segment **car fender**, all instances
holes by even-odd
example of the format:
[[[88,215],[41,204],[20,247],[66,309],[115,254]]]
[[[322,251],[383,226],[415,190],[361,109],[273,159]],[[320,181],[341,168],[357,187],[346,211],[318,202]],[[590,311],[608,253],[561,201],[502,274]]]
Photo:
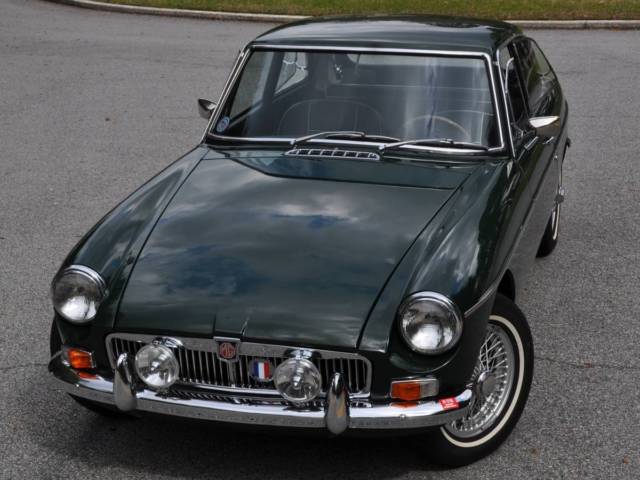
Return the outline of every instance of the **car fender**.
[[[73,248],[60,267],[60,272],[70,265],[81,265],[89,267],[101,275],[107,287],[108,294],[93,322],[86,326],[73,325],[61,320],[57,322],[63,340],[80,345],[87,345],[101,338],[113,325],[120,298],[139,253],[158,219],[176,192],[207,151],[206,147],[197,147],[171,164],[131,194],[102,218]]]

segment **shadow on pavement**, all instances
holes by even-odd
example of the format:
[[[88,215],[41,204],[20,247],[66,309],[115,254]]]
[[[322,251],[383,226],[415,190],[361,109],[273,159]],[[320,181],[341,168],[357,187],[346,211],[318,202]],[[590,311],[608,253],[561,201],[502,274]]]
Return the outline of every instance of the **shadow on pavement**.
[[[35,395],[42,395],[34,406],[40,410],[24,423],[30,436],[45,449],[65,457],[72,457],[86,464],[90,468],[104,469],[120,467],[150,475],[205,476],[219,478],[327,478],[331,476],[350,479],[381,478],[395,478],[409,471],[432,471],[440,468],[428,464],[419,451],[420,437],[385,437],[379,438],[347,437],[327,438],[312,434],[273,434],[244,428],[240,429],[198,422],[176,420],[161,416],[147,416],[140,418],[108,418],[86,410],[54,387],[44,391],[34,385],[42,385],[47,373],[36,372],[24,385],[26,391],[18,397],[31,398]]]

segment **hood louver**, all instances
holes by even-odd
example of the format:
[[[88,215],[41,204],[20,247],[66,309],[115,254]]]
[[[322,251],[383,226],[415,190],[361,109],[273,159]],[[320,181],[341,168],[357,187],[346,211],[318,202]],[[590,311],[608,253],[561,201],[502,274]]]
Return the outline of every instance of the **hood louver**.
[[[348,150],[334,149],[321,149],[299,148],[295,148],[285,153],[286,156],[316,157],[331,158],[349,158],[371,160],[377,161],[381,159],[378,154],[370,152]]]

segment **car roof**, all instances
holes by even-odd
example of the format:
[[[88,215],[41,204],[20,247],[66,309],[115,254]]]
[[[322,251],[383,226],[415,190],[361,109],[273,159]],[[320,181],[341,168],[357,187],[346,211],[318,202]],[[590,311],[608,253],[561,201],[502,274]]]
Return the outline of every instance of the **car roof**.
[[[483,20],[468,18],[421,15],[399,16],[341,17],[330,17],[309,19],[277,27],[256,38],[251,44],[315,46],[326,46],[411,49],[458,51],[467,51],[493,54],[500,45],[514,35],[521,34],[520,28],[506,22]]]

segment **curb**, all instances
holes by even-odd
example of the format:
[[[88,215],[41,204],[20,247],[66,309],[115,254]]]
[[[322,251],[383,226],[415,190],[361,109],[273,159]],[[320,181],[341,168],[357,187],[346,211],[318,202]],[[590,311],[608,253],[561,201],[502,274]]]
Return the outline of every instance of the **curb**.
[[[519,26],[524,29],[570,29],[574,30],[579,29],[601,29],[624,30],[635,30],[640,29],[640,20],[507,20],[508,22]]]
[[[305,16],[293,15],[245,13],[179,9],[171,8],[160,8],[106,3],[94,0],[50,0],[48,1],[89,9],[112,12],[191,18],[214,20],[283,23],[310,18]],[[606,29],[629,30],[640,29],[640,20],[512,20],[508,21],[525,29]]]
[[[212,20],[239,21],[264,22],[273,23],[284,23],[303,19],[309,17],[293,15],[278,15],[251,13],[244,13],[213,11],[192,10],[169,8],[160,8],[107,3],[91,0],[47,0],[56,3],[60,3],[88,9],[112,12],[155,15],[163,16],[192,18]]]

